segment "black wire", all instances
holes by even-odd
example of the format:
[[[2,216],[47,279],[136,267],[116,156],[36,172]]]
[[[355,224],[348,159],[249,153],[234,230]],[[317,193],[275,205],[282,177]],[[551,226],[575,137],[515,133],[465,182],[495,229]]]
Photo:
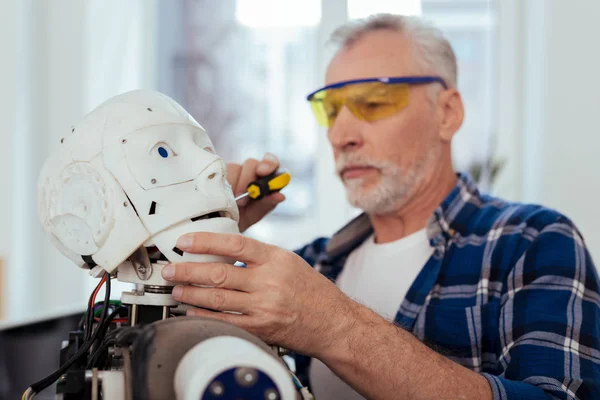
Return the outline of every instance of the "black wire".
[[[89,361],[85,369],[96,368],[100,368],[100,364],[102,364],[106,361],[108,348],[116,343],[116,339],[112,339],[102,343],[102,345],[94,352]]]
[[[139,327],[124,326],[120,328],[110,331],[105,337],[98,350],[92,356],[90,363],[88,363],[87,369],[95,367],[105,367],[107,363],[108,355],[107,349],[111,346],[114,345],[118,347],[129,347],[137,338],[140,335],[141,331]],[[108,320],[111,320],[114,316],[112,313]],[[127,308],[123,307],[121,308],[125,309]]]
[[[94,332],[90,340],[85,341],[75,355],[66,362],[57,370],[46,377],[31,385],[30,387],[34,393],[39,393],[48,387],[67,371],[76,361],[86,354],[99,337],[101,330],[100,328],[107,319],[107,315],[108,307],[104,307],[100,319],[98,327]],[[110,275],[105,272],[106,276],[105,299],[105,304],[108,304],[110,296]],[[93,320],[93,308],[91,312]],[[92,301],[90,296],[90,303]]]
[[[88,316],[87,308],[86,310],[82,315],[79,321],[77,326],[79,330],[83,330],[85,325],[85,321],[87,320],[87,314]]]
[[[103,339],[93,351],[89,361],[86,368],[88,369],[94,367],[99,360],[103,353],[107,350],[109,346],[116,343],[116,337],[118,330],[114,330],[107,334],[106,335],[106,331],[110,326],[111,321],[122,311],[127,309],[124,307],[117,307],[109,316],[105,322],[104,320],[104,324],[96,328],[101,330],[101,335]]]
[[[96,287],[92,292],[88,301],[88,306],[85,318],[86,318],[84,330],[84,342],[90,339],[92,333],[93,319],[94,312],[93,307],[94,307],[93,300],[94,294],[98,288],[102,284],[101,280]]]
[[[93,353],[96,349],[93,344],[97,341],[95,340],[100,339],[100,342],[105,338],[106,330],[110,324],[110,320],[107,316],[109,307],[107,306],[103,306],[98,324],[95,331],[96,335],[95,336],[97,339],[93,340],[90,348]],[[107,272],[107,276],[105,288],[105,296],[104,305],[109,305],[110,295],[111,289],[110,276]],[[111,313],[111,317],[115,317],[113,316],[116,315],[116,312]],[[92,320],[93,318],[93,307],[92,309]]]
[[[132,344],[136,340],[139,335],[141,331],[139,326],[134,327],[129,327],[126,329],[119,331],[115,336],[117,345],[122,346],[128,346]]]
[[[94,294],[99,287],[102,283],[102,279],[93,291],[89,298],[87,311],[85,316],[86,322],[84,329],[84,341],[89,340],[92,334],[93,319],[94,313],[94,309],[93,311],[94,306],[93,301]],[[107,280],[109,279],[107,275]]]

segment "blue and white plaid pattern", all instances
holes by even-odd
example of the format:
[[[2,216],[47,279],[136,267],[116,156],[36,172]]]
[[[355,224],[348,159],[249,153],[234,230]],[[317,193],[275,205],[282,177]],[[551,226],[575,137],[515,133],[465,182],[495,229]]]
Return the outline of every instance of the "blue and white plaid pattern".
[[[395,318],[395,323],[410,331],[419,339],[452,360],[481,374],[490,382],[494,399],[600,399],[600,288],[598,274],[579,232],[571,221],[557,212],[540,206],[511,203],[479,193],[475,183],[466,175],[460,174],[456,186],[429,220],[427,230],[434,252],[410,288]],[[342,269],[349,254],[372,233],[367,217],[362,214],[330,239],[321,238],[296,252],[334,282]],[[296,354],[298,373],[306,380],[310,359]]]

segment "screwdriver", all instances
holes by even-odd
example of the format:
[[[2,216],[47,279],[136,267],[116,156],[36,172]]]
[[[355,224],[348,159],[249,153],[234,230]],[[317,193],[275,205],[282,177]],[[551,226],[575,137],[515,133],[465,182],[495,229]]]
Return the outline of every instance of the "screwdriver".
[[[272,193],[277,192],[287,186],[291,179],[291,176],[289,172],[285,170],[278,170],[271,174],[250,183],[247,187],[247,191],[243,194],[235,198],[235,202],[248,196],[252,199],[259,200]]]

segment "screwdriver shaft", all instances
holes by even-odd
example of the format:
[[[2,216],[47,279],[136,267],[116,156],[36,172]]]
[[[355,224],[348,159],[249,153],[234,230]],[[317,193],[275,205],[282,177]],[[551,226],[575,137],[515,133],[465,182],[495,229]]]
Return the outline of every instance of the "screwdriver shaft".
[[[249,194],[249,192],[245,192],[245,193],[236,197],[235,200],[236,202],[248,196]]]

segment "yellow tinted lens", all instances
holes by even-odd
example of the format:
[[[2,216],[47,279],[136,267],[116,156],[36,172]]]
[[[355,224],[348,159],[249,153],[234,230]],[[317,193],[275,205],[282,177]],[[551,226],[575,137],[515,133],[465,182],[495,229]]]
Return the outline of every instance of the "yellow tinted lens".
[[[316,100],[314,100],[314,99],[310,101],[311,107],[318,123],[322,126],[327,126],[327,119],[326,115],[322,101]]]
[[[310,99],[311,106],[318,123],[322,126],[329,127],[333,124],[341,106],[339,98],[336,94],[336,89],[328,89],[317,93]]]
[[[380,82],[353,83],[339,88],[322,90],[314,95],[310,101],[312,109],[319,124],[325,127],[331,127],[344,104],[358,120],[372,122],[389,117],[400,111],[408,105],[410,89],[409,84],[388,84]]]
[[[403,109],[408,105],[410,89],[408,84],[386,84],[379,82],[370,82],[368,83],[358,84],[347,87],[346,100],[346,104],[356,117],[362,120],[372,122],[389,117],[397,113]]]

